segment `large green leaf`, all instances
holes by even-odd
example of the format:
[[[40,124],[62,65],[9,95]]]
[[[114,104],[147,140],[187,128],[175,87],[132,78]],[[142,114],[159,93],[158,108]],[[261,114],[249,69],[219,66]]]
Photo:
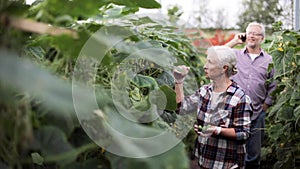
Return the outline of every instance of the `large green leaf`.
[[[300,93],[298,88],[297,90],[296,86],[293,92],[292,91],[290,103],[292,106],[299,105],[300,105]]]
[[[18,89],[18,90],[27,92],[42,99],[46,105],[54,109],[59,110],[74,110],[72,103],[71,86],[54,76],[38,67],[27,60],[22,59],[17,57],[17,54],[2,48],[0,51],[0,81],[7,87],[9,86]]]
[[[168,86],[166,85],[162,85],[161,87],[160,85],[160,90],[163,91],[163,92],[166,97],[167,103],[165,107],[166,110],[172,111],[176,110],[177,106],[176,101],[176,95],[175,91]]]
[[[84,0],[86,1],[78,0],[71,0],[73,1],[65,0],[49,0],[45,1],[46,5],[45,6],[48,11],[52,14],[57,15],[57,16],[67,14],[73,17],[87,17],[94,16],[99,13],[99,9],[103,6],[108,4],[113,3],[117,5],[122,5],[130,7],[154,8],[159,8],[161,7],[159,3],[158,3],[154,0],[146,0],[148,1],[140,0]],[[57,8],[57,6],[63,7],[61,8]]]
[[[169,70],[165,71],[158,75],[158,78],[157,76],[156,80],[159,86],[160,85],[164,85],[173,86],[174,84],[174,76],[173,78],[171,71],[172,73],[172,70]]]
[[[146,76],[139,74],[138,74],[133,78],[132,82],[135,83],[133,84],[140,88],[149,88],[149,90],[153,90],[159,87],[158,86],[158,85],[154,78],[150,77],[151,76]]]
[[[87,0],[83,1],[79,0],[71,0],[73,1],[65,0],[48,0],[43,3],[46,3],[46,8],[51,14],[58,15],[58,16],[61,15],[67,14],[73,17],[85,16],[83,17],[93,16],[99,13],[99,8],[106,3],[104,3],[106,1],[98,0]]]
[[[284,34],[283,37],[283,43],[291,43],[295,45],[297,45],[297,37],[296,39],[295,35],[291,34]]]
[[[279,110],[277,114],[278,119],[284,121],[288,121],[293,119],[294,118],[293,115],[293,107],[292,107],[289,105],[283,105]]]
[[[274,124],[276,125],[271,125],[268,131],[268,134],[270,135],[268,135],[271,139],[275,141],[280,138],[283,134],[284,133],[284,129],[282,125],[283,124]]]
[[[188,169],[189,165],[186,153],[182,150],[185,146],[181,143],[175,147],[168,151],[162,154],[149,158],[131,158],[119,157],[112,154],[107,155],[110,160],[112,165],[112,169],[135,169],[139,168],[148,169]]]
[[[20,91],[24,91],[29,93],[35,97],[41,100],[43,105],[45,105],[48,109],[53,110],[57,110],[52,112],[59,116],[63,112],[68,114],[72,117],[76,116],[74,109],[73,100],[72,86],[70,83],[59,78],[42,69],[28,60],[18,57],[17,54],[8,50],[1,48],[0,53],[0,80],[5,87],[9,87],[14,88]],[[81,86],[77,91],[79,99],[83,101],[78,105],[90,111],[97,109],[91,105],[90,101],[89,88]],[[99,101],[99,106],[105,106],[112,101],[107,97],[106,93],[103,89],[99,87],[96,94]]]
[[[61,114],[58,115],[58,113],[52,113],[53,110],[52,110],[44,116],[47,120],[47,124],[50,125],[56,126],[57,127],[62,131],[64,132],[67,137],[70,136],[74,129],[74,128],[79,126],[80,125],[78,121],[77,117],[76,117],[70,113],[61,111]],[[57,111],[56,109],[55,111]]]
[[[2,0],[0,2],[0,12],[1,14],[5,13],[6,14],[10,14],[15,16],[19,16],[24,15],[27,11],[29,7],[29,6],[25,4],[23,0],[6,1]]]
[[[131,7],[135,7],[150,8],[160,8],[161,6],[157,1],[153,0],[146,0],[148,1],[142,0],[111,0],[111,2],[113,2],[115,4],[119,5],[123,5]]]
[[[32,143],[32,147],[34,150],[41,151],[42,156],[44,157],[45,161],[55,161],[61,164],[61,165],[65,165],[70,163],[74,161],[78,155],[73,147],[68,143],[67,139],[62,131],[57,128],[49,126],[44,126],[44,127],[37,129],[34,133],[34,140]],[[50,158],[52,159],[47,159]]]
[[[86,41],[90,36],[87,31],[82,30],[78,30],[79,39],[74,39],[73,37],[66,35],[57,36],[53,36],[49,37],[41,38],[40,42],[44,41],[46,43],[48,42],[49,44],[54,47],[61,53],[66,57],[77,58]]]
[[[294,117],[298,119],[299,117],[300,119],[300,105],[298,105],[294,110]]]

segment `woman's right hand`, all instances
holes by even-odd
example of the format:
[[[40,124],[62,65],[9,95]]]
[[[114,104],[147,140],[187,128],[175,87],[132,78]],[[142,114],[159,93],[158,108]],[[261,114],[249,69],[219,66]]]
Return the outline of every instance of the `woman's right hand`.
[[[190,68],[184,65],[180,65],[180,66],[175,67],[173,71],[173,73],[175,80],[176,83],[183,83],[184,80],[190,69]]]
[[[195,123],[193,127],[195,128],[193,128],[196,134],[198,134],[199,128],[200,127],[196,124]]]

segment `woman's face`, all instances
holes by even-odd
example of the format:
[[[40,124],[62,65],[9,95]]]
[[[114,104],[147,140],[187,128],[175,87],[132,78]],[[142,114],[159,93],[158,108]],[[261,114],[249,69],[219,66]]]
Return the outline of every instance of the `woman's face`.
[[[224,72],[223,68],[219,65],[219,61],[216,55],[214,54],[208,54],[207,58],[206,59],[206,64],[204,65],[204,69],[206,78],[213,80],[217,79],[218,78],[224,74]]]

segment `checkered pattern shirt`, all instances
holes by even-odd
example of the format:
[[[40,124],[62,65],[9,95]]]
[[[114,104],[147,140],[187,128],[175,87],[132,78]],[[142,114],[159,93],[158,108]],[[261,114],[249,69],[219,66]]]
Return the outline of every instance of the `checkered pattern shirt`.
[[[211,108],[211,99],[213,88],[211,84],[202,87],[193,94],[189,96],[186,96],[181,105],[180,110],[180,114],[184,114],[193,112],[197,112],[197,121],[198,125],[204,125],[209,124],[226,128],[234,128],[236,135],[235,139],[219,135],[213,135],[209,137],[204,137],[198,136],[197,154],[199,158],[199,162],[200,168],[207,169],[228,169],[237,164],[240,168],[244,168],[245,156],[246,151],[245,144],[250,132],[250,123],[251,125],[250,117],[252,113],[251,100],[237,84],[233,82],[222,95],[221,100],[215,108]]]

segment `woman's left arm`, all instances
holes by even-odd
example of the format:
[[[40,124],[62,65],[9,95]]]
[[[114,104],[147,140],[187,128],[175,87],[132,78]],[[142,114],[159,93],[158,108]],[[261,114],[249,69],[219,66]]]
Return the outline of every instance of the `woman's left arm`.
[[[250,132],[251,121],[250,117],[252,112],[251,103],[251,99],[246,95],[243,97],[242,97],[238,103],[234,109],[233,107],[233,128],[221,128],[219,135],[220,135],[234,139],[239,140],[247,140],[249,136]]]

